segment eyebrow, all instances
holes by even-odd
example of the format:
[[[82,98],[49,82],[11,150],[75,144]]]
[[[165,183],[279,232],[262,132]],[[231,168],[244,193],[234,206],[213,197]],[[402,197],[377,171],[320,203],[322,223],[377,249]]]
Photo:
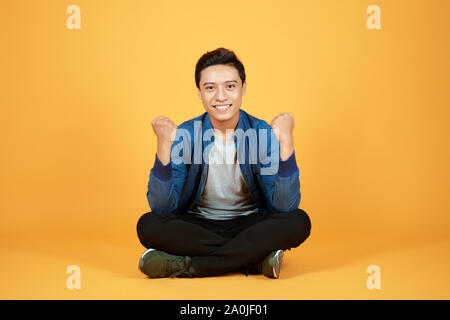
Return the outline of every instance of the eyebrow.
[[[205,86],[211,84],[215,84],[215,82],[207,82],[202,85]],[[233,82],[238,83],[238,81],[234,80],[230,80],[223,82],[226,83]]]

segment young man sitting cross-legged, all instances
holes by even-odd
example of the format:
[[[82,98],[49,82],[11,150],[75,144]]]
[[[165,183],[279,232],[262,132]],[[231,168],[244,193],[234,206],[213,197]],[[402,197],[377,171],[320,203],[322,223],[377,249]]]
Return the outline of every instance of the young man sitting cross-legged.
[[[279,278],[284,251],[298,246],[307,239],[310,233],[311,223],[306,212],[298,208],[300,201],[299,170],[296,163],[293,138],[294,118],[290,113],[282,113],[275,117],[270,124],[254,117],[241,109],[242,98],[246,91],[245,68],[233,52],[222,48],[203,54],[196,65],[195,76],[198,93],[206,112],[177,126],[167,117],[158,117],[151,122],[157,138],[157,152],[154,165],[150,173],[147,196],[151,211],[142,215],[137,224],[137,231],[140,242],[148,249],[143,253],[139,262],[139,269],[151,278],[170,277],[200,277],[221,275],[230,272],[261,273],[270,278]]]

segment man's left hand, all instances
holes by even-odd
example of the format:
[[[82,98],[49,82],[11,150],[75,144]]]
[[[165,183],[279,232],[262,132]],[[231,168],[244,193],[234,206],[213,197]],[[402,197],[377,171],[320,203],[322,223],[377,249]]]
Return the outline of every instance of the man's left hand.
[[[276,137],[280,143],[280,158],[284,161],[288,159],[292,154],[294,150],[293,139],[293,131],[295,124],[293,115],[290,113],[280,113],[271,121],[270,126],[274,129],[274,133]]]
[[[273,129],[277,129],[279,130],[274,130],[274,133],[277,139],[281,142],[286,141],[292,138],[293,131],[295,123],[294,122],[294,118],[292,114],[290,113],[281,113],[275,117],[271,122],[270,124]]]

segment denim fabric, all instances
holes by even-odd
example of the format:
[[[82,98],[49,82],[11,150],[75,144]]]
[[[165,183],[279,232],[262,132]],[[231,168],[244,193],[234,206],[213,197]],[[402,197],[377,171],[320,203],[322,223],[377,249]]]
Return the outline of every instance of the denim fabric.
[[[208,164],[203,160],[208,158],[209,145],[215,138],[214,134],[208,138],[205,132],[212,128],[208,113],[206,112],[195,118],[184,122],[178,126],[176,138],[171,148],[171,161],[164,167],[156,155],[154,166],[151,170],[148,183],[147,197],[152,213],[157,214],[186,213],[190,210],[202,193],[205,183]],[[279,157],[279,144],[267,122],[256,118],[241,109],[238,124],[235,130],[241,129],[245,133],[249,128],[254,130],[265,129],[268,133],[264,142],[260,136],[256,135],[256,146],[250,143],[250,139],[245,138],[239,140],[233,137],[239,157],[246,160],[239,165],[251,196],[261,213],[274,212],[292,212],[299,207],[301,197],[300,190],[299,171],[295,157],[295,152],[285,161],[281,161]],[[258,157],[252,161],[249,149],[256,147],[258,151],[266,154],[267,158]],[[264,169],[270,168],[275,164],[278,170],[271,174],[262,174]],[[174,152],[182,157],[185,161],[174,161]],[[272,142],[276,148],[277,152],[274,156]],[[272,159],[268,163],[266,159]],[[201,130],[198,129],[201,123]],[[262,147],[264,143],[267,147]]]

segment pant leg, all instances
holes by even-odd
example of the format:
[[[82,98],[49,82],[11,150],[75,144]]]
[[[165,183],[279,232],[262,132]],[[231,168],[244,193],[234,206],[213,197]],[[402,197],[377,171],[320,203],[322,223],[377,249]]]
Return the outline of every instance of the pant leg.
[[[216,250],[230,240],[214,232],[217,227],[215,223],[206,219],[202,219],[190,214],[168,214],[160,215],[149,212],[141,216],[137,224],[137,232],[139,240],[144,247],[158,249],[175,255],[192,256],[206,255]]]
[[[235,271],[261,260],[271,252],[278,249],[287,250],[298,246],[307,239],[310,234],[311,224],[310,220],[306,212],[300,209],[287,213],[270,213],[256,214],[249,216],[247,221],[241,225],[231,225],[229,232],[237,235],[214,251],[202,256],[198,255],[192,257],[191,264],[196,271],[196,275],[201,276],[213,276]]]

